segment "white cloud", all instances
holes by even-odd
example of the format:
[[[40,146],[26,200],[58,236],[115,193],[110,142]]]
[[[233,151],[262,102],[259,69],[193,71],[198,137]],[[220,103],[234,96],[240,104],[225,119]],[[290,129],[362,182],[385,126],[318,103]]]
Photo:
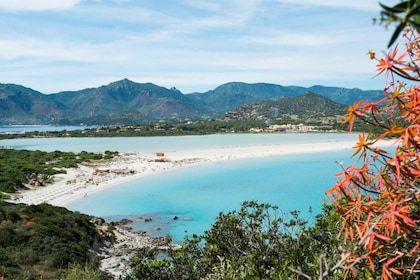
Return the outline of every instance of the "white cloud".
[[[379,7],[378,1],[360,0],[302,0],[297,1],[295,0],[277,0],[277,2],[287,4],[291,4],[297,6],[305,6],[309,7],[313,6],[326,7],[347,8],[357,10],[377,12],[380,10],[380,5]],[[390,2],[395,4],[395,1],[386,0],[380,2],[386,4]]]
[[[182,2],[183,4],[192,8],[195,8],[200,10],[213,12],[218,11],[220,10],[220,6],[217,2],[213,1],[197,0],[183,0]]]
[[[375,67],[365,54],[370,49],[379,52],[384,48],[389,36],[381,27],[371,25],[371,16],[379,13],[380,8],[375,0],[356,0],[352,1],[330,0],[212,0],[131,1],[119,0],[0,0],[0,11],[9,10],[2,13],[3,24],[0,29],[3,36],[0,40],[0,70],[3,82],[12,82],[32,87],[43,92],[52,92],[102,85],[125,77],[140,82],[151,82],[168,87],[175,86],[184,92],[206,91],[228,81],[262,82],[303,85],[321,84],[330,81],[338,86],[347,81],[347,85],[361,87],[360,80],[364,78],[369,82],[374,73]],[[67,9],[75,6],[72,12],[35,14],[17,13],[12,11],[33,11]]]
[[[0,0],[0,10],[11,11],[33,11],[56,10],[63,10],[71,8],[77,5],[81,0]]]
[[[215,1],[211,2],[207,1],[196,1],[186,0],[182,3],[188,7],[188,11],[181,17],[167,11],[165,18],[162,22],[159,30],[153,30],[154,34],[152,36],[158,39],[171,39],[181,35],[202,34],[206,32],[217,31],[223,33],[231,29],[245,28],[258,10],[258,7],[261,0],[255,0],[243,1],[239,0],[219,1]],[[206,12],[202,14],[196,14],[196,10],[193,9],[199,9]]]
[[[269,36],[256,36],[258,35],[244,36],[241,40],[242,42],[248,44],[254,44],[263,46],[265,45],[269,46],[286,47],[301,47],[305,48],[314,47],[331,47],[332,45],[341,44],[352,39],[347,36],[343,35],[339,36],[332,36],[320,34],[296,33],[288,32],[284,32],[276,34],[274,33]]]
[[[74,41],[56,41],[27,38],[16,40],[0,40],[0,61],[27,60],[34,60],[53,61],[58,64],[62,62],[71,62],[86,63],[103,62],[112,63],[116,61],[126,61],[126,53],[117,51],[121,48],[124,48],[119,41],[103,44],[94,44],[86,42]]]

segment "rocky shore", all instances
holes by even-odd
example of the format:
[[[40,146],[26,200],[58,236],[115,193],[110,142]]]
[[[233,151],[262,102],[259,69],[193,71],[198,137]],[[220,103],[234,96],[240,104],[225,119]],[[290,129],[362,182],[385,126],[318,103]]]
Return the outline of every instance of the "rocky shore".
[[[181,246],[174,244],[170,244],[162,237],[152,237],[146,233],[141,231],[133,231],[132,228],[125,226],[133,221],[127,220],[123,220],[119,222],[111,222],[109,223],[100,218],[95,218],[93,221],[101,234],[101,240],[95,245],[100,263],[100,270],[110,279],[120,279],[129,269],[129,264],[130,258],[139,248],[154,248],[164,252],[170,249],[176,249]]]

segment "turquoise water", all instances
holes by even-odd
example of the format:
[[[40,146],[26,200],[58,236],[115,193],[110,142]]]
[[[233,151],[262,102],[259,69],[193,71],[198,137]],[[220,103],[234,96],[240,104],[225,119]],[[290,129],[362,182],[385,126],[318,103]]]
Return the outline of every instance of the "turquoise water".
[[[180,150],[222,147],[255,145],[260,144],[279,144],[344,141],[351,140],[356,142],[358,134],[350,133],[280,133],[278,134],[222,134],[198,136],[179,136],[157,137],[130,137],[96,138],[92,137],[88,138],[49,138],[27,139],[0,140],[0,146],[13,147],[17,149],[24,149],[48,151],[52,151],[56,150],[65,151],[80,152],[84,150],[90,152],[102,152],[107,150],[125,152],[142,152],[153,153],[157,151],[166,152]]]
[[[182,240],[185,234],[200,233],[209,228],[219,213],[239,209],[242,202],[248,200],[256,200],[277,205],[284,211],[301,210],[306,217],[310,206],[316,214],[320,212],[325,191],[334,185],[337,178],[333,175],[340,171],[337,161],[344,161],[345,166],[351,163],[351,150],[331,153],[314,153],[303,155],[295,155],[209,164],[184,168],[133,181],[87,197],[68,205],[70,209],[114,220],[140,217],[153,219],[147,223],[140,219],[133,224],[134,228],[145,231],[152,235],[163,236],[169,234],[177,241]],[[195,136],[160,137],[106,138],[58,138],[1,140],[0,145],[22,149],[52,151],[57,150],[78,152],[82,151],[101,152],[108,150],[124,152],[143,152],[150,153],[205,148],[276,144],[305,143],[347,141],[357,141],[357,134],[299,134],[288,133],[284,134],[234,134]],[[173,220],[173,216],[179,216],[178,220]],[[183,217],[191,219],[184,222]]]
[[[152,218],[152,222],[146,222],[142,219],[132,225],[135,229],[144,230],[153,236],[164,236],[169,233],[175,241],[181,241],[186,234],[200,234],[210,227],[219,213],[239,209],[242,202],[248,200],[254,200],[279,206],[282,211],[297,210],[302,211],[303,216],[308,217],[309,206],[313,209],[315,215],[320,212],[325,191],[332,187],[337,178],[333,175],[340,171],[338,166],[334,161],[344,161],[349,164],[349,151],[331,154],[319,153],[262,159],[246,160],[235,162],[216,163],[182,169],[171,172],[133,181],[88,197],[68,205],[68,209],[103,217],[109,220],[119,220],[124,218]],[[183,217],[189,217],[190,221],[184,221]],[[173,220],[173,216],[179,216],[178,220]]]

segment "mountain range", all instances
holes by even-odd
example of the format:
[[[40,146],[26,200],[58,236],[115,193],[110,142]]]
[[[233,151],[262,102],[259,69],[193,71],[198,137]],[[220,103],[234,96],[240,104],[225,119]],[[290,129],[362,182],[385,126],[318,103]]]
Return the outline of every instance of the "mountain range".
[[[81,122],[88,124],[120,124],[139,123],[158,119],[215,117],[220,116],[243,105],[263,101],[275,101],[284,98],[293,98],[309,92],[319,95],[338,103],[348,106],[358,100],[375,100],[381,98],[383,94],[381,90],[374,90],[364,91],[356,88],[350,89],[336,87],[314,86],[308,88],[296,86],[285,86],[263,83],[250,84],[239,82],[226,83],[206,92],[185,94],[174,88],[169,89],[150,83],[138,83],[124,79],[96,88],[88,88],[77,91],[66,91],[50,94],[44,94],[38,91],[16,84],[0,84],[0,124],[77,124]],[[285,107],[293,108],[290,104]],[[308,98],[315,98],[314,94]]]

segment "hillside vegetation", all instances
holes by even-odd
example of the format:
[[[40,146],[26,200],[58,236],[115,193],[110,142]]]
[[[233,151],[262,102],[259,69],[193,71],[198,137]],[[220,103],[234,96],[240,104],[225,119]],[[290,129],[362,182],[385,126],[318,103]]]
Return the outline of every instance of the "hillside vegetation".
[[[89,266],[97,270],[97,258],[93,248],[95,241],[99,241],[99,235],[95,227],[90,221],[90,217],[77,213],[72,212],[66,209],[45,204],[37,205],[11,204],[0,200],[0,279],[3,275],[7,279],[60,279],[71,265]]]
[[[227,112],[225,117],[238,120],[253,120],[257,119],[261,120],[265,120],[269,119],[274,120],[289,120],[293,116],[303,123],[307,122],[310,120],[319,120],[321,121],[327,117],[340,118],[345,114],[348,106],[335,102],[318,94],[311,92],[306,93],[296,97],[283,97],[279,99],[270,101],[261,101],[240,106],[234,110]]]
[[[162,119],[167,120],[202,119],[218,117],[239,106],[260,101],[276,100],[285,97],[296,97],[310,91],[342,104],[348,105],[360,98],[371,100],[383,95],[381,91],[363,91],[359,89],[349,89],[334,87],[315,86],[308,88],[293,86],[286,86],[262,83],[250,84],[238,82],[227,83],[207,92],[199,93],[184,94],[175,88],[168,89],[151,83],[138,83],[124,79],[100,87],[83,89],[78,91],[65,91],[47,95],[20,85],[10,84],[0,84],[0,124],[58,124],[67,125],[71,124],[116,125],[148,124]]]
[[[70,152],[65,152],[57,151],[51,152],[7,149],[0,149],[0,193],[13,193],[18,190],[25,189],[25,184],[32,183],[41,186],[49,182],[51,176],[55,174],[66,173],[65,168],[77,167],[78,163],[94,160],[110,159],[119,153],[107,151],[103,154],[83,152],[77,154]]]

